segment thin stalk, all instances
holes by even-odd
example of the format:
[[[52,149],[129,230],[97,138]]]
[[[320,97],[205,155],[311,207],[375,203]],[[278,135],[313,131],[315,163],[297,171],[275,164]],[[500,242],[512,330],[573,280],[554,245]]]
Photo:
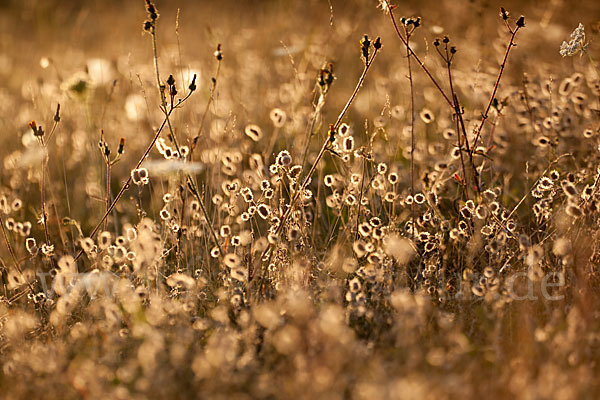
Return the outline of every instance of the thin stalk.
[[[45,240],[47,247],[51,246],[47,220],[48,220],[46,208],[46,187],[45,183],[46,179],[46,171],[49,159],[47,144],[54,134],[60,120],[59,116],[60,104],[58,104],[57,109],[52,128],[46,139],[44,139],[44,136],[38,137],[43,150],[42,172],[42,176],[40,184],[41,207],[42,217],[42,222],[44,229]],[[52,267],[54,267],[54,260],[50,257],[49,257]]]
[[[359,222],[361,210],[361,207],[363,192],[365,178],[366,168],[366,158],[363,157],[362,176],[361,180],[360,195],[358,199],[358,205],[356,221],[356,225],[355,240],[359,239],[358,238],[359,232],[358,227],[359,229]]]
[[[207,224],[212,237],[222,256],[225,254],[221,245],[220,244],[215,232],[212,228],[209,217],[208,213],[204,205],[204,203],[198,192],[198,191],[193,182],[189,176],[187,176],[187,180],[188,186],[190,190],[198,202],[202,211],[203,215],[207,221]]]
[[[110,190],[111,168],[111,164],[109,159],[106,165],[106,187],[105,202],[106,206],[105,211],[109,209],[111,201],[110,200]],[[104,230],[106,231],[107,229],[108,219],[105,219],[104,224]]]
[[[210,106],[214,100],[215,93],[218,82],[219,72],[220,74],[221,64],[222,60],[218,58],[216,71],[214,76],[212,80],[212,87],[210,90],[210,95],[207,103],[203,112],[197,133],[193,143],[190,150],[190,160],[192,160],[192,155],[196,145],[198,139],[202,133],[202,131],[206,117],[210,108]]]
[[[411,59],[410,54],[411,50],[409,45],[410,41],[410,33],[406,27],[404,26],[406,38],[406,52],[408,72],[408,77],[410,89],[411,119],[410,123],[411,129],[411,143],[410,166],[411,192],[413,199],[411,203],[411,229],[413,241],[415,237],[415,206],[414,197],[415,193],[414,170],[415,133],[414,131],[415,121],[415,108],[414,89],[412,76]]]
[[[466,180],[466,171],[462,147],[460,125],[459,127],[458,115],[460,112],[460,108],[457,97],[455,93],[453,83],[451,69],[451,61],[446,52],[446,57],[444,58],[446,62],[450,89],[453,97],[456,118],[457,132],[456,130],[457,138],[457,143],[459,151],[462,170],[463,172],[463,179]],[[466,186],[463,182],[463,197],[466,197]],[[447,45],[446,50],[447,52]]]
[[[501,78],[507,62],[509,53],[511,48],[515,46],[514,41],[516,35],[520,28],[518,25],[514,30],[515,31],[511,30],[511,36],[510,41],[507,47],[495,84],[488,103],[487,107],[482,115],[482,119],[480,124],[476,131],[476,136],[473,142],[471,153],[476,149],[478,140],[480,136],[485,123],[488,118],[488,115],[493,103],[496,93],[498,89]]]

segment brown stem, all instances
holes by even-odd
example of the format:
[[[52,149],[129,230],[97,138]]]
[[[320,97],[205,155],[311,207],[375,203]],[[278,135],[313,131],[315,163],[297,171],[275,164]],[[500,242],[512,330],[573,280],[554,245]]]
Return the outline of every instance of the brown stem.
[[[451,69],[451,65],[450,58],[445,58],[447,65],[448,76],[450,88],[453,98],[456,118],[457,136],[457,143],[459,151],[462,170],[463,172],[463,180],[467,179],[466,171],[462,147],[461,136],[461,130],[459,124],[458,114],[461,112],[457,97],[454,90]],[[466,185],[463,181],[463,197],[467,197]],[[468,142],[465,135],[465,141],[468,147]]]
[[[516,35],[520,28],[520,26],[517,26],[514,31],[511,31],[511,36],[509,44],[507,47],[502,64],[501,64],[499,72],[491,95],[487,106],[484,113],[482,115],[482,119],[480,124],[476,131],[476,136],[473,142],[471,153],[475,150],[479,138],[482,130],[486,121],[498,88],[508,57],[511,48],[515,46],[514,41]]]
[[[411,193],[413,200],[411,203],[411,230],[413,241],[415,237],[415,206],[414,197],[415,193],[414,176],[414,162],[415,140],[415,134],[414,130],[415,122],[415,106],[414,89],[412,75],[410,52],[411,52],[409,44],[410,38],[410,33],[406,27],[404,26],[406,38],[406,52],[408,71],[408,77],[410,89],[411,118],[410,122],[411,132],[411,142],[410,165]]]
[[[402,35],[399,29],[394,16],[392,6],[389,9],[389,14],[395,30],[398,36],[405,46],[409,54],[414,57],[417,62],[438,90],[448,104],[452,109],[454,108],[453,104],[440,86],[425,65],[414,52],[410,46],[408,42]]]

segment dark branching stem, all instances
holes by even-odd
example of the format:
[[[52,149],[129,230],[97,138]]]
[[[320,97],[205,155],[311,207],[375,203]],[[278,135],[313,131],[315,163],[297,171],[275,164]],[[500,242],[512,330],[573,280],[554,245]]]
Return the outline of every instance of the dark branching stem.
[[[506,50],[502,64],[501,64],[499,72],[492,92],[487,106],[484,113],[482,115],[482,119],[479,126],[476,131],[476,135],[471,148],[471,155],[475,150],[482,130],[488,118],[489,112],[493,104],[499,85],[511,48],[516,45],[514,42],[516,35],[520,28],[524,26],[518,22],[516,27],[513,31],[507,23],[507,26],[511,34],[511,38]]]
[[[417,62],[421,68],[429,78],[445,100],[452,109],[454,109],[453,102],[449,98],[425,65],[411,48],[408,41],[403,36],[400,31],[393,12],[393,6],[389,5],[389,12],[390,18],[392,22],[397,35],[405,46],[409,54],[414,57]]]
[[[439,49],[439,42],[434,44],[440,55],[446,64],[450,89],[453,99],[454,109],[454,113],[456,120],[456,126],[457,142],[463,175],[462,188],[463,186],[463,197],[467,196],[466,186],[465,182],[467,178],[463,152],[463,147],[461,137],[464,136],[464,140],[467,147],[469,146],[466,134],[459,124],[459,114],[461,114],[461,110],[457,95],[456,95],[453,83],[451,65],[452,67],[452,56],[448,50],[448,44],[446,40],[444,40],[445,44],[445,54],[442,54]]]

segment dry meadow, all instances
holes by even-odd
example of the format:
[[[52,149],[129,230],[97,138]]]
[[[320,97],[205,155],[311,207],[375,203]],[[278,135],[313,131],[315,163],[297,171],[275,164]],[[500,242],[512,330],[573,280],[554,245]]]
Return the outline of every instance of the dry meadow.
[[[592,399],[600,396],[600,8],[596,1],[437,1],[333,0],[211,1],[157,0],[115,1],[4,0],[0,2],[0,393],[2,399],[480,399]]]

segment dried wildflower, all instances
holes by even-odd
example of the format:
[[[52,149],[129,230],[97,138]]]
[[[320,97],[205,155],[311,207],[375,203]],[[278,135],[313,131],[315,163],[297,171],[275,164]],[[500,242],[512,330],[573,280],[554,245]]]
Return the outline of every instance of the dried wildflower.
[[[20,210],[23,204],[21,199],[17,198],[15,198],[12,203],[11,205],[12,211],[16,212]]]
[[[243,132],[251,139],[256,142],[257,142],[262,138],[263,134],[261,129],[258,125],[252,124],[248,124]]]
[[[37,126],[36,122],[33,120],[31,121],[30,121],[28,125],[32,129],[34,136],[38,137],[38,138],[43,136],[44,134],[44,130],[43,132],[42,126]]]
[[[428,232],[420,232],[417,238],[418,238],[418,240],[422,242],[426,242],[426,241],[430,240],[431,236],[432,235]]]
[[[382,222],[380,218],[376,217],[372,217],[371,219],[370,217],[369,223],[374,227],[378,227],[382,225]]]
[[[544,191],[548,191],[552,189],[554,185],[553,181],[550,178],[546,177],[542,177],[539,182],[538,185],[539,189]]]
[[[432,111],[426,108],[424,108],[420,113],[419,115],[421,119],[425,124],[429,124],[433,122],[435,120],[435,116]]]
[[[215,246],[211,249],[210,254],[212,258],[218,258],[220,254],[220,252],[219,248]]]
[[[424,203],[426,199],[423,193],[418,193],[414,195],[414,199],[415,203],[420,205]]]
[[[228,253],[230,254],[226,254],[223,258],[223,262],[225,266],[231,269],[239,268],[241,264],[241,260],[239,256],[234,253]]]
[[[378,0],[378,8],[380,8],[385,15],[386,13],[386,15],[390,13],[390,10],[394,8],[394,6],[391,6],[388,0]]]
[[[390,191],[384,194],[384,201],[388,203],[392,203],[396,200],[397,196],[398,195],[394,192]]]
[[[49,257],[53,256],[55,247],[53,244],[49,244],[43,243],[45,244],[42,244],[41,250],[44,256]]]
[[[269,206],[263,203],[259,205],[258,205],[256,209],[258,213],[261,218],[266,220],[271,215],[271,211]]]
[[[461,151],[458,147],[454,147],[451,152],[451,155],[452,159],[457,160],[460,158]]]
[[[228,225],[222,225],[220,229],[220,236],[224,238],[229,237],[231,234],[231,227]]]
[[[372,232],[372,228],[370,224],[366,222],[362,222],[364,223],[359,224],[358,229],[359,234],[364,237],[368,237],[371,233]]]
[[[566,97],[571,93],[574,88],[574,86],[571,81],[570,78],[565,78],[560,84],[558,88],[558,94],[564,97]]]
[[[282,128],[286,121],[286,113],[282,110],[278,108],[272,109],[269,116],[274,126],[277,128]]]
[[[299,228],[297,227],[293,227],[288,230],[288,240],[292,242],[299,240],[301,236],[301,232]]]
[[[280,239],[280,237],[277,233],[273,232],[269,232],[267,236],[268,243],[272,244],[273,245],[278,243]]]
[[[325,67],[320,70],[319,75],[317,81],[321,89],[323,95],[327,93],[329,89],[335,78],[333,71],[333,64],[328,62]]]
[[[506,224],[506,227],[509,232],[514,233],[516,230],[516,226],[517,228],[516,222],[512,220],[508,220]]]
[[[351,207],[355,206],[358,202],[357,197],[352,194],[348,194],[346,197],[345,202],[347,206]]]
[[[5,221],[5,227],[10,231],[14,230],[15,224],[15,222],[13,218],[7,218]]]
[[[537,145],[543,148],[547,147],[551,142],[549,138],[545,136],[539,136],[537,140]]]
[[[358,240],[353,243],[353,249],[356,255],[359,259],[363,257],[367,254],[366,244],[362,240]]]
[[[148,170],[147,169],[142,167],[142,168],[135,169],[131,171],[131,176],[132,180],[136,185],[140,186],[148,184],[149,182]]]
[[[294,166],[290,168],[288,172],[288,176],[292,179],[297,179],[299,178],[302,171],[302,166],[300,165],[294,165]]]
[[[585,42],[585,36],[584,27],[580,22],[578,26],[571,34],[569,42],[563,41],[560,47],[560,53],[563,57],[568,56],[572,56],[576,54],[581,50],[585,50],[586,45]]]
[[[484,206],[480,205],[479,204],[475,210],[475,214],[477,218],[483,220],[487,218],[489,214],[488,209]]]
[[[168,209],[164,208],[159,212],[160,218],[164,221],[169,220],[171,217],[171,215]]]
[[[568,204],[565,211],[566,211],[567,215],[571,216],[572,217],[579,217],[583,215],[583,213],[581,209],[578,205],[574,204]]]
[[[191,91],[189,92],[193,92],[197,89],[196,82],[197,74],[194,74],[191,82],[188,88]]]
[[[592,195],[594,190],[594,186],[592,185],[586,185],[586,186],[582,192],[582,198],[585,200],[587,200],[592,197],[590,196]]]
[[[481,229],[480,231],[482,235],[490,237],[493,233],[493,229],[492,227],[488,225],[484,225]]]
[[[360,42],[361,48],[362,56],[366,64],[367,61],[368,63],[369,55],[369,49],[371,42],[367,35],[365,34],[363,38],[362,38]]]
[[[567,181],[566,181],[561,182],[561,183],[564,193],[569,197],[573,197],[578,195],[578,193],[576,187],[571,183]]]
[[[281,167],[285,167],[289,166],[292,162],[292,158],[290,154],[287,150],[283,150],[277,155],[276,160],[276,164]]]
[[[360,280],[357,278],[359,277],[354,277],[353,279],[349,281],[349,288],[352,293],[357,293],[361,290],[362,286]]]
[[[455,138],[456,135],[455,130],[451,129],[445,129],[442,133],[442,137],[445,139],[450,140],[454,138]]]
[[[100,249],[106,249],[111,245],[112,239],[112,235],[111,233],[107,231],[102,231],[98,236],[98,245]]]
[[[35,238],[29,237],[31,238],[27,238],[25,242],[26,250],[32,255],[33,255],[37,254],[38,250],[39,250],[37,246]]]
[[[432,241],[430,241],[425,243],[424,250],[426,252],[430,252],[435,250],[436,248],[436,244]]]
[[[461,217],[468,220],[472,218],[472,214],[471,210],[467,207],[463,207],[460,211]]]
[[[246,203],[250,203],[253,201],[254,197],[251,189],[247,187],[245,187],[241,189],[240,193]]]
[[[439,162],[435,164],[434,169],[439,172],[441,172],[447,169],[448,168],[448,164],[445,162]]]

